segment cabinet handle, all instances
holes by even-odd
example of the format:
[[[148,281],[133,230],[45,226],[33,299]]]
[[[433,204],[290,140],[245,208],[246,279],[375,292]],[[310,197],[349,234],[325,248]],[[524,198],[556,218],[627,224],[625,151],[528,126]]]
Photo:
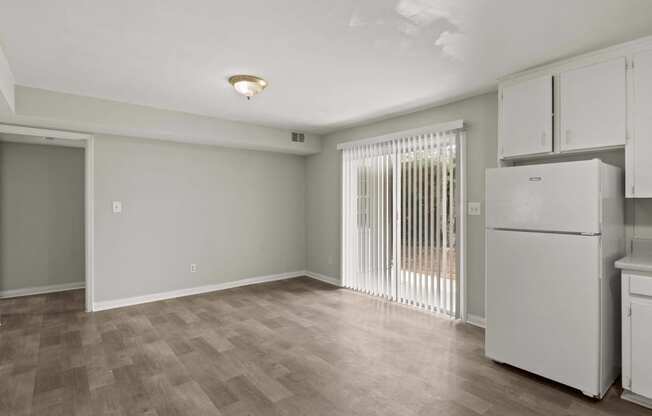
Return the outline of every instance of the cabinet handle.
[[[546,137],[547,135],[545,131],[542,131],[540,139],[541,145],[545,147],[546,143]]]

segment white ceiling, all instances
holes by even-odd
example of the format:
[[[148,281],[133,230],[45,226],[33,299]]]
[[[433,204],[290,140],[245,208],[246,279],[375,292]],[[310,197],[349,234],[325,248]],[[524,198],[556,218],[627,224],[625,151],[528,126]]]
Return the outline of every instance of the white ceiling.
[[[326,132],[374,118],[405,112],[495,88],[497,77],[551,60],[652,34],[652,0],[271,0],[226,1],[212,0],[0,0],[0,39],[18,84],[46,89],[299,130]],[[248,102],[236,94],[226,82],[229,74],[250,73],[262,76],[271,83],[266,91]]]

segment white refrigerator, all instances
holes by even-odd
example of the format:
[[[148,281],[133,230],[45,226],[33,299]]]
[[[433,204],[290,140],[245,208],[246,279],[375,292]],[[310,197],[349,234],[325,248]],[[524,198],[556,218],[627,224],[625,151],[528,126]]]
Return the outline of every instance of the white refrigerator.
[[[587,396],[602,398],[620,372],[620,280],[613,263],[625,254],[623,173],[619,168],[605,164],[598,160],[583,161],[490,169],[486,171],[486,327],[485,350],[487,356],[496,361],[514,366],[580,390]]]

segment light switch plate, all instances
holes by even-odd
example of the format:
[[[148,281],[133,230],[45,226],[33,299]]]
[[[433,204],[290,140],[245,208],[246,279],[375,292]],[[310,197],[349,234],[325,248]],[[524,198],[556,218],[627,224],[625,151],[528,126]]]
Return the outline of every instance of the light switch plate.
[[[474,216],[478,216],[481,215],[481,203],[479,202],[469,202],[468,205],[468,215]]]
[[[122,211],[122,205],[121,201],[113,201],[112,204],[112,209],[113,213],[121,213]]]

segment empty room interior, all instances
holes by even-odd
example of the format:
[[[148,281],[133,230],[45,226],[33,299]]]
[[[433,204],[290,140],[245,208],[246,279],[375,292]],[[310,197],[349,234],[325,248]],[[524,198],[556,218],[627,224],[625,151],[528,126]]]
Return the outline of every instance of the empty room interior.
[[[504,0],[166,1],[0,0],[0,416],[358,415],[443,416],[652,415],[652,2],[648,0]]]

